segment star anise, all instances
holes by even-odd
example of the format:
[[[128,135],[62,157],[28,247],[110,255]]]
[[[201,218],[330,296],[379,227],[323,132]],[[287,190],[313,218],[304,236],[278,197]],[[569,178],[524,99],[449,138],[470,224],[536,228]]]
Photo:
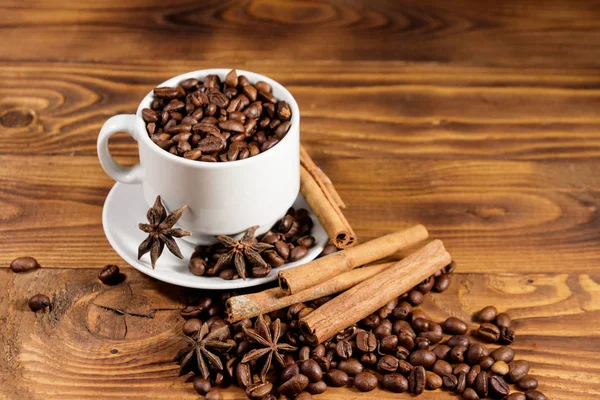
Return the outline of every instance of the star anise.
[[[241,362],[244,363],[255,361],[266,355],[267,355],[264,365],[261,371],[261,377],[262,381],[266,381],[266,376],[271,366],[273,355],[282,367],[286,365],[280,351],[295,351],[297,348],[286,343],[278,343],[281,333],[281,323],[279,319],[275,320],[272,326],[272,331],[267,325],[261,313],[255,323],[255,329],[251,329],[243,327],[244,333],[263,347],[257,349],[253,349],[244,356]]]
[[[251,264],[261,266],[265,268],[269,267],[260,254],[265,250],[273,247],[272,245],[258,242],[253,235],[259,226],[253,226],[246,231],[241,240],[238,241],[229,236],[223,235],[216,236],[216,239],[223,244],[228,251],[220,256],[215,266],[215,270],[218,271],[224,266],[228,264],[233,260],[236,269],[239,276],[246,280],[246,261],[250,262]]]
[[[158,195],[152,208],[148,209],[147,216],[149,224],[140,223],[138,228],[150,235],[141,243],[138,249],[138,260],[146,253],[150,252],[152,268],[154,269],[157,259],[161,256],[165,243],[170,252],[181,259],[184,257],[174,239],[192,235],[191,233],[178,228],[172,228],[181,216],[187,205],[176,210],[167,216],[166,211],[159,196]]]
[[[191,337],[186,336],[185,338],[188,343],[188,347],[184,349],[176,356],[175,361],[180,362],[180,376],[192,370],[195,366],[205,379],[208,379],[210,375],[210,368],[218,370],[223,370],[223,365],[219,356],[213,353],[213,351],[220,352],[226,352],[232,349],[235,345],[235,341],[229,339],[230,333],[228,325],[221,327],[209,333],[209,329],[208,324],[204,323],[199,331]]]

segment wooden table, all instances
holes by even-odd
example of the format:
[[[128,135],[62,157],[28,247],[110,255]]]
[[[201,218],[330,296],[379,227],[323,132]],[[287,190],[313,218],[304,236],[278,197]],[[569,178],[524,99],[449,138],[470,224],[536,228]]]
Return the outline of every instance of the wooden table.
[[[181,289],[149,279],[127,266],[108,245],[101,226],[102,204],[113,183],[100,168],[95,151],[96,136],[103,122],[113,114],[134,112],[140,99],[157,83],[185,71],[220,66],[242,68],[266,74],[286,85],[299,101],[302,115],[302,141],[333,181],[347,205],[347,216],[362,241],[421,221],[444,242],[460,267],[450,291],[429,297],[424,309],[437,320],[452,314],[466,318],[483,306],[492,303],[515,318],[518,356],[531,361],[541,389],[552,399],[600,399],[600,45],[599,2],[559,0],[456,1],[266,0],[223,1],[215,0],[47,1],[20,0],[1,4],[0,78],[0,397],[8,399],[197,399],[170,360],[183,343],[180,334]],[[115,262],[127,271],[127,283],[112,289],[95,279],[99,267]],[[6,267],[15,256],[35,255],[45,268],[17,276]],[[329,390],[320,399],[411,398],[380,391],[365,396],[351,389]],[[36,315],[28,310],[26,300],[39,291],[53,297],[54,311]],[[111,145],[121,162],[136,162],[136,146],[123,136]],[[240,390],[229,390],[226,399],[244,398]],[[423,398],[453,398],[445,392],[435,392]]]

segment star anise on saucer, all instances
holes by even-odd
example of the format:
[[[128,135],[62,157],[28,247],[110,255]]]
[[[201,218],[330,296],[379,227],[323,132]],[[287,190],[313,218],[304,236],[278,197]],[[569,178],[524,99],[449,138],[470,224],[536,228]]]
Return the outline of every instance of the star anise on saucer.
[[[150,252],[152,268],[154,269],[157,260],[161,255],[165,245],[166,245],[170,252],[182,260],[183,256],[174,238],[180,238],[184,236],[190,236],[191,233],[178,228],[173,228],[187,206],[187,204],[168,215],[162,203],[160,196],[157,196],[156,200],[152,208],[148,209],[147,216],[149,224],[140,223],[138,228],[147,233],[148,237],[141,243],[138,249],[138,260],[145,254]]]
[[[223,235],[216,236],[216,238],[228,251],[222,254],[215,265],[215,270],[218,271],[224,266],[228,264],[233,260],[236,269],[239,276],[246,280],[246,262],[266,268],[270,267],[259,254],[273,246],[269,244],[258,242],[254,236],[255,232],[259,226],[253,226],[247,230],[239,241],[229,236]]]
[[[188,343],[188,347],[182,350],[176,357],[174,361],[180,362],[180,376],[192,370],[196,367],[201,374],[203,378],[208,379],[210,376],[210,368],[223,371],[223,365],[219,356],[213,352],[219,353],[226,352],[232,349],[236,344],[234,340],[230,339],[230,332],[228,326],[223,326],[209,333],[209,328],[208,324],[204,323],[199,331],[191,337],[186,336],[185,338]]]
[[[261,373],[261,380],[265,381],[268,372],[274,356],[281,366],[285,367],[285,362],[283,357],[279,351],[295,351],[297,348],[286,343],[278,343],[281,333],[281,322],[277,318],[272,325],[272,329],[268,327],[261,313],[255,324],[255,329],[251,329],[243,327],[244,332],[247,336],[255,341],[262,347],[252,350],[245,355],[241,362],[244,363],[255,361],[266,355],[267,355]]]

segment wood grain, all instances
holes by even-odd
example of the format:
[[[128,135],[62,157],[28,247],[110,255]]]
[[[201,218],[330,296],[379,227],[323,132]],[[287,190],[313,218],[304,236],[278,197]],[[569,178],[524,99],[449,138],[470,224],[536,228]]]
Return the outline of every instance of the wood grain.
[[[302,114],[302,141],[312,151],[326,151],[331,157],[393,159],[401,158],[548,160],[563,159],[574,160],[600,157],[600,119],[597,111],[600,106],[600,76],[594,71],[559,69],[553,70],[412,65],[392,62],[363,63],[319,62],[254,62],[228,64],[233,67],[243,68],[266,74],[286,85],[298,101]],[[140,100],[156,85],[172,76],[196,69],[215,67],[215,63],[167,62],[156,61],[152,63],[124,64],[60,63],[0,63],[0,125],[4,129],[0,139],[0,154],[29,153],[51,155],[95,155],[97,135],[104,121],[114,114],[135,112]],[[116,142],[115,154],[131,155],[136,153],[131,140]]]
[[[182,322],[177,312],[187,291],[154,281],[135,272],[128,274],[126,282],[116,287],[103,286],[96,278],[96,271],[91,269],[73,270],[43,269],[20,275],[0,269],[0,306],[8,312],[2,316],[3,328],[0,332],[0,398],[90,399],[102,395],[117,399],[194,399],[198,397],[185,379],[177,377],[177,367],[170,359],[184,344],[179,332]],[[518,357],[532,362],[532,375],[539,377],[541,389],[553,400],[569,399],[582,395],[587,399],[599,396],[600,361],[597,356],[600,346],[600,281],[597,276],[584,274],[536,274],[508,275],[458,274],[448,292],[428,296],[424,309],[431,318],[441,321],[451,314],[467,319],[484,305],[493,304],[513,317],[517,338],[514,346]],[[51,312],[34,314],[27,309],[26,299],[37,292],[47,293],[55,305]],[[353,389],[331,389],[317,398],[346,399],[360,395]],[[369,398],[410,398],[385,391],[370,393]],[[225,399],[244,399],[240,389],[233,388],[225,392]],[[440,399],[451,398],[446,392],[427,393],[427,398]]]
[[[257,59],[390,60],[445,62],[482,65],[537,66],[578,66],[594,68],[600,64],[600,29],[598,25],[600,9],[595,1],[543,0],[511,0],[495,3],[467,0],[449,2],[408,0],[404,1],[330,0],[321,1],[257,0],[155,1],[107,2],[101,6],[73,0],[43,3],[33,0],[4,4],[0,10],[4,18],[0,26],[3,31],[0,53],[3,59],[18,60],[152,60],[159,58],[203,60],[224,63]]]

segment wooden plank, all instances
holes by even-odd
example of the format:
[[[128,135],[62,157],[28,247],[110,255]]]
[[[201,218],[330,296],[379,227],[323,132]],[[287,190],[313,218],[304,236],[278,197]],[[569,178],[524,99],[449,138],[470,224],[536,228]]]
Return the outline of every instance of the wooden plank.
[[[1,6],[3,21],[0,25],[4,39],[0,44],[0,53],[5,60],[153,60],[157,58],[218,61],[220,65],[238,61],[257,59],[285,60],[290,59],[384,60],[431,61],[481,65],[538,66],[581,66],[595,68],[599,65],[600,9],[595,1],[575,2],[564,0],[509,0],[495,3],[467,0],[448,2],[432,0],[408,0],[400,2],[380,0],[336,0],[299,2],[274,0],[185,1],[169,2],[168,6],[156,1],[103,2],[102,6],[87,2],[67,1],[43,3],[31,0]]]
[[[597,213],[600,184],[595,161],[573,164],[568,162],[476,161],[427,160],[421,161],[396,159],[382,160],[369,158],[353,161],[332,159],[317,150],[313,152],[316,160],[330,176],[347,204],[345,213],[362,241],[376,237],[418,222],[426,225],[434,238],[441,238],[464,272],[504,272],[507,268],[516,268],[520,271],[559,272],[567,270],[574,272],[598,271],[600,263],[600,226]],[[0,164],[0,241],[3,245],[3,257],[0,265],[7,266],[12,258],[24,255],[34,255],[45,267],[99,268],[108,263],[124,264],[105,240],[101,225],[102,204],[112,184],[93,156],[42,156],[30,157],[5,155]]]
[[[302,118],[302,138],[305,144],[324,149],[333,157],[360,158],[370,155],[388,159],[395,158],[473,159],[490,158],[529,160],[598,158],[600,154],[600,119],[597,111],[600,106],[600,78],[597,73],[578,70],[553,70],[435,66],[382,62],[367,63],[313,62],[274,63],[257,61],[235,65],[270,75],[287,86],[298,100]],[[104,121],[114,114],[135,112],[139,102],[148,91],[167,78],[196,68],[213,67],[214,63],[175,63],[158,61],[150,64],[30,63],[0,63],[0,124],[4,133],[0,136],[0,154],[95,155],[97,135]],[[120,140],[115,147],[115,153],[123,155],[136,154],[131,140]]]
[[[0,305],[3,327],[0,333],[0,398],[86,399],[107,396],[116,399],[197,399],[190,384],[177,377],[177,367],[170,359],[184,344],[179,332],[182,322],[177,310],[181,306],[183,297],[191,292],[149,279],[134,271],[129,272],[125,283],[116,287],[103,286],[96,278],[96,271],[91,269],[78,270],[43,269],[18,275],[8,270],[0,270]],[[598,330],[600,323],[600,286],[597,275],[556,274],[502,275],[457,274],[448,292],[429,296],[423,308],[432,319],[441,320],[452,314],[466,319],[484,305],[493,304],[513,316],[517,339],[514,346],[518,357],[531,361],[533,375],[539,378],[541,388],[552,400],[571,399],[575,396],[600,396],[600,370]],[[27,298],[39,292],[45,293],[53,299],[54,307],[51,312],[34,314],[26,308]],[[320,397],[331,399],[348,399],[359,394],[353,389],[332,390]],[[369,398],[399,399],[397,394],[384,391],[370,393]],[[232,388],[225,393],[225,399],[244,399],[242,392]],[[449,398],[446,392],[428,392],[427,398],[439,399]]]

